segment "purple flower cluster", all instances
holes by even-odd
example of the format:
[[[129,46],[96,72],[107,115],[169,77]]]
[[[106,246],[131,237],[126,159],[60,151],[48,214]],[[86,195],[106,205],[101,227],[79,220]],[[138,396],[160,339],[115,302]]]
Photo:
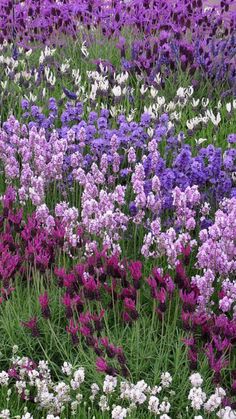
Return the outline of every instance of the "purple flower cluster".
[[[217,82],[227,79],[235,86],[235,29],[236,21],[234,4],[232,5],[232,0],[225,0],[220,2],[218,7],[207,8],[208,3],[201,0],[192,1],[188,0],[179,0],[178,5],[173,1],[152,0],[108,1],[101,5],[99,0],[70,1],[66,0],[59,4],[50,0],[44,0],[39,3],[28,0],[13,3],[9,0],[0,0],[0,23],[2,30],[1,43],[4,39],[15,40],[24,45],[29,45],[36,42],[51,43],[62,43],[65,35],[76,38],[81,28],[90,30],[91,26],[100,29],[105,37],[118,37],[117,46],[120,50],[124,68],[129,71],[144,71],[151,79],[160,71],[166,73],[181,68],[193,75],[199,70],[203,74],[209,76]],[[131,49],[131,61],[126,58],[129,42],[121,35],[124,28],[132,28],[133,38]]]

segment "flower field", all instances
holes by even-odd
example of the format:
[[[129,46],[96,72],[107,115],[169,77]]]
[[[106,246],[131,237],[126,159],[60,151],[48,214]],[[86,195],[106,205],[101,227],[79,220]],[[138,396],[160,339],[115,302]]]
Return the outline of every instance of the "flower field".
[[[236,6],[233,0],[210,1],[194,0],[0,0],[0,419],[153,419],[236,419]]]

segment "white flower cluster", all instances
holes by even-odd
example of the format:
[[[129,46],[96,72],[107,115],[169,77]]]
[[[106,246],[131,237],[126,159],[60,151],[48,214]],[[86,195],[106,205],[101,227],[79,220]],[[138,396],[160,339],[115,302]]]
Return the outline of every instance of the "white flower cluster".
[[[106,375],[101,386],[94,382],[90,387],[91,394],[83,403],[82,385],[85,380],[85,371],[82,366],[76,367],[69,362],[64,362],[60,370],[65,376],[64,380],[53,382],[48,362],[42,360],[37,363],[26,357],[17,357],[17,347],[13,347],[12,363],[9,374],[5,371],[0,371],[0,388],[7,389],[7,393],[5,409],[0,412],[0,419],[33,419],[33,415],[25,408],[23,414],[14,417],[9,409],[11,405],[12,386],[26,403],[34,394],[34,401],[38,411],[42,411],[42,419],[61,419],[69,416],[78,418],[78,412],[84,411],[84,415],[90,415],[92,409],[99,410],[112,419],[124,419],[133,415],[134,410],[137,410],[134,417],[140,417],[146,409],[146,414],[161,419],[171,419],[171,399],[176,393],[170,389],[172,382],[172,377],[169,372],[163,372],[160,376],[160,380],[158,384],[150,386],[143,380],[133,383],[126,380],[121,380],[117,377]],[[188,397],[195,415],[193,419],[203,419],[206,414],[208,418],[236,419],[236,413],[228,406],[224,407],[222,402],[226,395],[224,389],[217,387],[214,393],[208,397],[202,388],[203,380],[199,373],[194,373],[189,378],[191,385]],[[191,414],[188,407],[185,409]]]
[[[81,386],[85,380],[85,371],[83,367],[76,368],[70,363],[65,361],[60,369],[65,376],[65,379],[55,383],[52,378],[50,369],[47,361],[40,361],[37,363],[26,357],[20,358],[17,354],[17,349],[15,346],[13,350],[11,373],[10,375],[5,371],[0,372],[0,387],[7,387],[13,383],[15,390],[26,402],[34,396],[34,401],[38,409],[47,413],[45,419],[58,419],[65,416],[65,412],[70,411],[70,416],[78,417],[78,410],[83,398],[81,391]],[[171,407],[168,397],[172,392],[168,390],[172,381],[171,375],[167,371],[161,374],[159,385],[151,387],[142,379],[135,384],[125,381],[121,381],[116,377],[106,375],[101,388],[97,383],[93,383],[90,388],[91,392],[89,399],[91,406],[88,405],[88,401],[85,400],[83,404],[84,409],[90,411],[92,406],[96,405],[102,412],[109,412],[111,419],[122,419],[128,417],[132,411],[140,406],[145,409],[150,413],[163,419],[170,419],[169,414]],[[11,417],[11,413],[8,408],[10,404],[10,397],[13,389],[9,388],[7,392],[8,396],[7,401],[7,408],[0,412],[0,419],[7,419]],[[26,409],[23,416],[17,416],[17,419],[33,419],[33,417]],[[16,378],[10,380],[13,371]]]
[[[33,71],[29,71],[27,61],[35,60],[35,56],[32,50],[25,52],[19,47],[19,57],[16,61],[10,55],[13,45],[8,48],[4,47],[0,56],[0,64],[3,68],[3,77],[0,83],[2,94],[7,95],[12,91],[10,84],[18,92],[19,82],[25,82],[28,87],[24,88],[24,97],[28,99],[31,104],[51,96],[51,91],[58,82],[67,85],[68,80],[73,82],[73,91],[89,113],[91,109],[97,110],[104,108],[109,109],[111,116],[115,117],[121,114],[125,114],[129,123],[134,117],[142,112],[148,113],[154,122],[162,113],[168,113],[170,117],[168,124],[168,130],[172,127],[174,121],[182,121],[183,109],[191,110],[192,118],[187,120],[183,117],[183,126],[194,132],[198,129],[211,125],[212,129],[219,126],[224,119],[226,114],[231,117],[236,112],[236,98],[227,103],[218,102],[215,108],[211,109],[210,99],[206,97],[199,99],[194,98],[194,89],[192,85],[185,87],[179,86],[169,102],[158,93],[163,80],[159,72],[151,84],[147,85],[144,74],[137,74],[137,91],[133,89],[132,78],[127,71],[110,74],[107,64],[100,62],[98,71],[87,71],[83,78],[79,69],[73,67],[70,57],[60,61],[60,72],[48,62],[57,50],[47,46],[41,51],[38,62]],[[132,97],[138,93],[143,100],[139,100],[141,109],[132,106],[126,107],[127,96]],[[84,41],[80,46],[83,57],[87,58],[90,54]],[[197,146],[204,142],[207,138],[195,138]],[[113,103],[108,103],[108,98],[112,98]],[[63,92],[61,98],[65,98],[65,93]],[[39,84],[42,79],[44,84]],[[149,131],[153,129],[149,126]]]
[[[209,417],[210,414],[213,414],[214,419],[216,416],[222,419],[236,419],[236,412],[233,411],[230,406],[222,407],[222,402],[226,394],[225,390],[220,387],[216,387],[215,391],[207,400],[207,394],[202,390],[203,379],[199,373],[193,373],[189,378],[192,387],[189,393],[188,398],[191,402],[191,406],[194,411],[202,411]],[[198,415],[193,418],[196,419],[203,419],[203,415]],[[216,410],[220,408],[219,412]]]

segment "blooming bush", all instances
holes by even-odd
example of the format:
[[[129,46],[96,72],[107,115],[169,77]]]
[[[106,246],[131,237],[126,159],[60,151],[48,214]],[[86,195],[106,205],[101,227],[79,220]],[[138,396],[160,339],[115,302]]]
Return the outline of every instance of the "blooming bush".
[[[200,419],[204,417],[228,419],[236,418],[236,285],[235,278],[236,256],[236,181],[235,18],[234,1],[223,0],[216,5],[200,0],[163,1],[130,0],[36,1],[0,0],[0,361],[0,418],[42,419],[77,418],[173,418]]]

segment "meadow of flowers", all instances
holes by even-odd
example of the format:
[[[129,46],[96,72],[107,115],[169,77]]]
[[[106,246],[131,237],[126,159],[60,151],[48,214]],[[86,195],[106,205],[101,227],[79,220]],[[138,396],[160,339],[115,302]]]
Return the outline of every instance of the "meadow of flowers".
[[[208,1],[194,0],[0,0],[0,419],[109,419],[171,419],[235,419],[236,414],[236,9],[234,0]]]

